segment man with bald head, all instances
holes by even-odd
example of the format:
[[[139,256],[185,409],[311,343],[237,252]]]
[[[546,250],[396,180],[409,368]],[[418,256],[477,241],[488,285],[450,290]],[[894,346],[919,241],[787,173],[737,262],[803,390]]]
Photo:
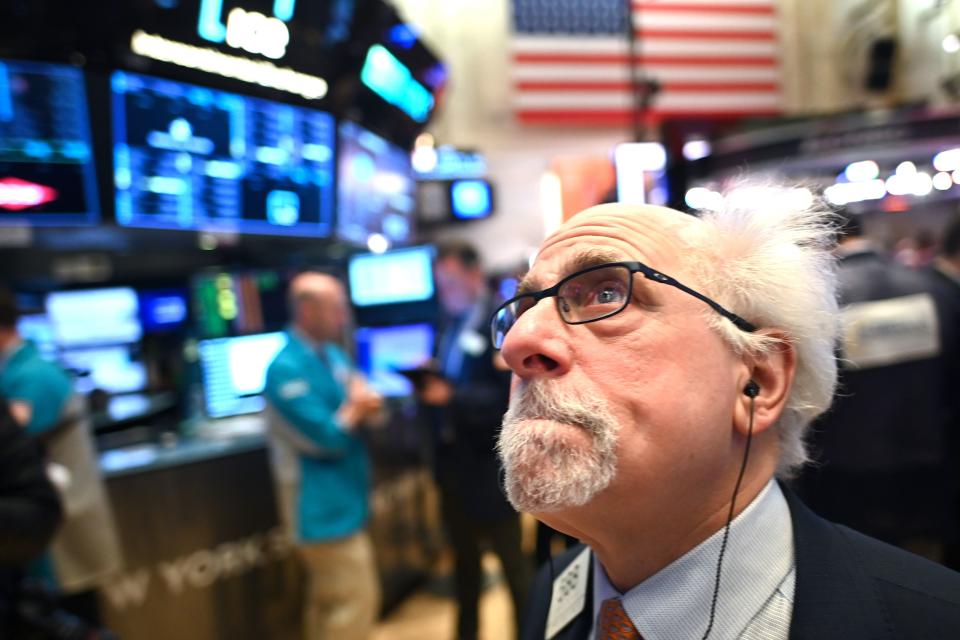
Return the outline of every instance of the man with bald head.
[[[666,208],[615,204],[592,208],[572,218],[544,242],[516,297],[502,304],[492,319],[493,339],[514,374],[511,402],[498,442],[511,504],[583,542],[546,566],[534,586],[522,639],[641,638],[648,640],[706,638],[942,638],[960,630],[960,578],[952,572],[820,519],[802,505],[783,485],[807,461],[803,434],[810,421],[829,406],[836,382],[837,307],[831,249],[834,224],[828,214],[775,207],[759,212],[729,209],[695,218]]]
[[[270,408],[270,436],[272,460],[282,521],[295,543],[308,580],[303,623],[305,640],[367,638],[379,611],[379,583],[371,544],[364,528],[369,517],[370,464],[364,443],[356,436],[359,425],[381,409],[382,399],[367,386],[338,344],[349,317],[344,287],[331,275],[303,272],[290,283],[289,302],[292,324],[288,332],[288,342],[267,370],[265,392]]]

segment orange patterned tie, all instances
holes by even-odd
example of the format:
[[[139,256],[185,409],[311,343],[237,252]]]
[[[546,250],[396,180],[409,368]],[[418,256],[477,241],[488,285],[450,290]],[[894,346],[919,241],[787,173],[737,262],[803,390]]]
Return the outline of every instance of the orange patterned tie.
[[[642,637],[636,629],[626,613],[619,598],[611,598],[603,601],[599,615],[597,640],[642,640]]]

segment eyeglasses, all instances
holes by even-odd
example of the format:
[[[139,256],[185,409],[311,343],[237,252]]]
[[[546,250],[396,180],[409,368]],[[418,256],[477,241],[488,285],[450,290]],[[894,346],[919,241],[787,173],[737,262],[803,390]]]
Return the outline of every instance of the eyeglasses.
[[[720,304],[674,279],[639,262],[616,262],[596,265],[570,274],[551,287],[540,291],[521,294],[506,301],[495,312],[491,320],[491,330],[494,347],[500,350],[508,332],[523,314],[545,297],[555,297],[558,311],[563,321],[572,325],[584,324],[612,317],[625,309],[631,303],[633,274],[639,272],[647,279],[674,287],[702,301],[743,331],[754,332],[757,327],[725,308]]]

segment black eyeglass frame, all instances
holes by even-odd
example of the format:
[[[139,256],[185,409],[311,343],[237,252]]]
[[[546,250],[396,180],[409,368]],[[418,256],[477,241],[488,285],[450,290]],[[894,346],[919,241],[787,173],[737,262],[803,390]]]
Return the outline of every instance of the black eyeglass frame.
[[[497,332],[496,325],[497,317],[504,308],[522,299],[532,298],[533,302],[531,308],[544,298],[555,297],[557,301],[557,313],[564,322],[571,325],[581,325],[609,318],[620,313],[631,304],[633,289],[633,274],[640,272],[647,279],[674,287],[704,302],[715,311],[732,322],[737,328],[750,333],[757,331],[757,327],[740,316],[728,310],[710,298],[683,284],[674,278],[651,268],[637,260],[605,263],[591,266],[566,276],[554,285],[541,291],[524,293],[513,297],[498,306],[490,320],[492,341],[497,349]],[[611,267],[626,267],[631,275],[626,298],[622,306],[615,310],[587,320],[568,321],[559,308],[560,300],[559,291],[562,286],[571,280],[590,272]]]

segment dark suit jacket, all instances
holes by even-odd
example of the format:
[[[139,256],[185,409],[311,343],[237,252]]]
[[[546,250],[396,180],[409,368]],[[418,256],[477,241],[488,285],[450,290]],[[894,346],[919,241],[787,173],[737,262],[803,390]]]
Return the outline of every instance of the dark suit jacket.
[[[955,346],[960,325],[946,317],[948,311],[940,290],[926,273],[906,268],[872,250],[846,255],[839,263],[838,281],[840,305],[880,301],[921,294],[930,295],[940,318],[940,354],[921,358],[901,358],[883,365],[862,367],[845,366],[841,347],[838,388],[830,408],[813,423],[808,441],[810,451],[819,464],[806,467],[796,488],[805,502],[819,515],[899,546],[913,537],[946,541],[954,525],[950,505],[949,459],[948,453],[950,398],[958,394],[948,387],[948,369],[957,358]],[[900,327],[908,335],[917,335],[910,319]],[[883,324],[872,329],[890,329],[898,326],[891,317]]]
[[[445,329],[441,342],[451,340],[451,348],[459,350],[461,357],[459,370],[450,376],[454,391],[450,404],[441,412],[435,447],[435,468],[440,481],[451,483],[468,513],[479,522],[491,522],[516,515],[504,495],[500,481],[500,463],[495,451],[496,440],[509,399],[510,373],[496,368],[493,360],[495,352],[490,338],[489,319],[494,310],[491,299],[478,306],[463,323]],[[466,334],[473,339],[475,349],[464,349],[458,337]]]
[[[942,640],[960,637],[960,575],[933,563],[825,520],[814,514],[790,492],[785,490],[794,528],[796,563],[796,590],[789,638],[793,640]],[[550,571],[545,567],[540,571],[531,592],[520,638],[524,640],[543,640],[552,589]],[[558,640],[586,640],[591,630],[593,589],[591,568],[584,612],[554,636]],[[559,575],[584,547],[579,545],[554,560],[554,575]],[[725,606],[722,585],[717,608]]]

